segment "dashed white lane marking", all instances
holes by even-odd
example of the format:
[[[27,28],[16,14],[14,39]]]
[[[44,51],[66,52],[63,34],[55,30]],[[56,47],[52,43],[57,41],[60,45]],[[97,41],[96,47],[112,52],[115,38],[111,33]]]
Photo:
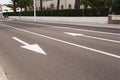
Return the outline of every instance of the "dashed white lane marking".
[[[76,44],[62,40],[54,38],[40,34],[26,30],[14,27],[7,25],[6,26],[10,28],[11,28],[24,32],[36,35],[42,37],[56,41],[60,42],[71,45],[77,47],[81,48],[92,51],[103,54],[108,55],[112,57],[114,57],[120,59],[120,56],[118,55],[117,55],[110,53],[102,51],[88,47]]]
[[[120,36],[120,34],[118,33],[113,33],[100,31],[89,30],[83,29],[77,29],[68,27],[56,26],[43,24],[39,24],[31,23],[26,23],[28,24],[38,25],[50,27],[56,28],[60,28],[73,30],[82,31],[86,32],[99,33],[104,34],[113,35]],[[26,22],[19,22],[21,23],[25,23]]]
[[[64,32],[66,34],[73,36],[79,36],[89,38],[100,40],[105,41],[117,43],[120,43],[120,41],[119,41],[108,39],[97,37],[89,36],[82,34],[76,33]]]

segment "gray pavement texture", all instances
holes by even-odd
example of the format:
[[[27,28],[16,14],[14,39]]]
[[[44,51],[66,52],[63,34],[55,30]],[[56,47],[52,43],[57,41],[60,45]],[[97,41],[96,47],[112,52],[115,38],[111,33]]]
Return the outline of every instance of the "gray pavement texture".
[[[52,23],[65,24],[70,25],[68,24],[74,25],[83,26],[87,26],[91,27],[89,26],[96,27],[109,28],[113,28],[120,29],[120,24],[110,24],[104,23],[106,24],[101,23],[97,23],[83,22],[78,22],[80,23],[76,22],[66,22],[68,21],[64,22],[60,21],[62,22],[53,21],[55,22],[51,21],[35,21],[38,22],[43,22],[48,23]],[[25,20],[28,21],[30,20]],[[24,20],[23,19],[23,21],[24,21]]]
[[[51,23],[41,23],[22,21],[17,21],[12,20],[8,21],[4,21],[0,22],[0,66],[4,67],[5,72],[7,72],[9,80],[120,80],[120,42],[120,29],[109,28],[105,28],[101,27],[102,28],[95,27],[79,26],[63,24]],[[48,54],[46,55],[42,55],[38,53],[28,50],[19,47],[24,45],[14,40],[12,37],[16,37],[22,40],[31,44],[37,44]],[[66,32],[77,33],[85,35],[89,37],[76,36],[72,36],[64,33]],[[103,39],[95,39],[95,37],[101,38]],[[90,38],[91,35],[92,38]]]
[[[64,19],[62,19],[58,21],[56,20],[57,21],[53,20],[52,19],[51,17],[48,21],[46,18],[48,17],[45,18],[46,19],[45,21],[43,17],[43,20],[40,19],[40,21],[38,16],[36,20],[37,21],[34,21],[34,19],[30,17],[23,17],[19,19],[18,17],[14,17],[10,18],[12,17],[8,18],[11,20],[12,19],[26,21],[36,22],[50,23],[64,24],[71,25],[85,26],[89,26],[90,28],[90,26],[95,27],[110,28],[113,28],[120,29],[120,24],[109,24],[106,22],[107,23],[100,23],[101,19],[100,21],[98,16],[98,19],[97,17],[95,18],[93,17],[89,18],[89,16],[87,20],[87,16],[86,18],[85,16],[86,22],[84,21],[83,23],[82,18],[84,19],[84,17],[79,17],[81,18],[77,20],[79,21],[75,21],[73,20],[71,21],[66,18],[65,19],[64,17],[65,21],[61,21]],[[70,19],[72,19],[71,17]],[[104,18],[103,21],[104,22]]]
[[[0,80],[8,80],[2,68],[0,66]]]
[[[106,24],[102,24],[101,23],[101,27],[100,24],[96,24],[96,26],[91,25],[88,23],[84,25],[80,24],[82,25],[76,25],[67,23],[63,24],[65,23],[60,23],[48,22],[44,22],[38,21],[40,22],[34,21],[27,21],[21,20],[23,21],[20,20],[22,22],[36,23],[40,25],[47,26],[61,27],[66,27],[70,28],[81,29],[92,30],[103,31],[116,33],[120,33],[120,25],[112,24],[110,24],[112,26],[113,27],[109,27],[108,25],[110,25],[108,24],[107,23],[107,27],[105,26]],[[17,20],[15,21],[20,21],[19,20]],[[20,24],[19,22],[18,24]],[[88,26],[88,24],[89,24],[89,25]]]

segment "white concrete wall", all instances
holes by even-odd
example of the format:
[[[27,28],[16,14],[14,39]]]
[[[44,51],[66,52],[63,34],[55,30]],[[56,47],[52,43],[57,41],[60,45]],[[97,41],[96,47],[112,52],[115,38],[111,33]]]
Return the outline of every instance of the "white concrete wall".
[[[120,15],[110,15],[112,16],[112,20],[120,20]]]
[[[74,23],[98,23],[107,24],[108,22],[108,17],[36,17],[37,22],[38,21],[42,21],[53,22],[61,22]],[[34,17],[27,16],[25,17],[21,17],[21,20],[26,20],[33,21],[34,19]],[[15,16],[10,16],[10,18],[17,19],[19,19],[19,17]]]

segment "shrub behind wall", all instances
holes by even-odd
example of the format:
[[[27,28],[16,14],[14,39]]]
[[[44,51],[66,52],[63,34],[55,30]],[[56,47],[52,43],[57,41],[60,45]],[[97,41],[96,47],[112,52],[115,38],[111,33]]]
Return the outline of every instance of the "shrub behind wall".
[[[75,17],[80,16],[108,16],[109,10],[110,9],[108,9],[104,8],[106,9],[102,9],[99,11],[99,15],[96,9],[87,9],[73,10],[69,9],[71,10],[49,10],[39,11],[35,11],[37,12],[37,16],[77,16]],[[13,13],[14,12],[6,13],[3,14],[9,14],[9,16],[20,16],[18,15],[25,16],[33,16],[34,14],[33,13],[35,12],[31,11],[26,11],[28,12],[23,12],[19,13],[21,12]]]

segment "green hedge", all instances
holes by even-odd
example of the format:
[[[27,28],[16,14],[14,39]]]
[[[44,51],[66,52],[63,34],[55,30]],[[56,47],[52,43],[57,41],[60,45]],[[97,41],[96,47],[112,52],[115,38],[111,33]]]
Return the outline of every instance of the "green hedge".
[[[41,11],[37,11],[37,16],[108,16],[109,10],[110,9],[99,9],[101,10],[93,9],[81,9],[79,10],[49,10]],[[27,16],[33,16],[33,11],[25,11],[27,12],[23,12],[19,13],[20,12],[15,13],[11,12],[13,13],[6,13],[9,14],[9,16],[20,16],[18,15]]]

